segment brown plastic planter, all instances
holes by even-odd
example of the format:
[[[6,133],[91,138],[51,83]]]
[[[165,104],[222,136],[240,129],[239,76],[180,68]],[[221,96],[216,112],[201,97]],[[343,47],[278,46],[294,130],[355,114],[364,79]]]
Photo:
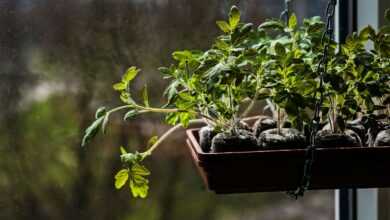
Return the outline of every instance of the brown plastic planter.
[[[187,144],[190,150],[192,158],[202,178],[208,189],[220,193],[230,193],[261,192],[294,190],[298,185],[302,176],[305,153],[305,149],[295,150],[273,150],[238,152],[210,153],[203,153],[199,145],[198,129],[191,129],[187,131]],[[349,148],[324,148],[315,150],[315,159],[312,169],[311,189],[359,188],[384,187],[390,187],[390,147],[380,147],[370,148],[366,147],[358,148]]]

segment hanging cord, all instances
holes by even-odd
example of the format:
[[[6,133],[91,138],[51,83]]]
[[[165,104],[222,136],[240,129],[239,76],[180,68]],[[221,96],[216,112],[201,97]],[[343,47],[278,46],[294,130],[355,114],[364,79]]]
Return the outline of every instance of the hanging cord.
[[[281,12],[280,17],[280,19],[285,21],[285,22],[288,26],[289,21],[290,11],[290,4],[292,0],[285,0],[285,7],[284,5],[285,9]]]
[[[304,165],[303,174],[300,184],[295,191],[290,191],[286,193],[292,196],[296,199],[299,197],[304,195],[305,191],[309,188],[310,184],[312,167],[314,161],[314,157],[316,141],[316,135],[320,127],[320,114],[324,96],[324,76],[327,72],[327,68],[329,51],[330,45],[332,41],[333,37],[334,29],[334,22],[335,8],[338,0],[329,0],[326,10],[326,18],[327,16],[326,28],[323,34],[321,39],[321,43],[324,47],[322,56],[317,66],[317,71],[319,74],[319,87],[316,92],[315,96],[319,93],[320,96],[318,101],[316,102],[315,107],[312,123],[310,126],[310,145],[307,147],[305,155],[305,161]]]

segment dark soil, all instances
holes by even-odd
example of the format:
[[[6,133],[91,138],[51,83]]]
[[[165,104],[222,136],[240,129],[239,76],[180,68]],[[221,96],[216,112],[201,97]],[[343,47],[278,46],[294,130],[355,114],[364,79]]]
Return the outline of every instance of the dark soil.
[[[376,147],[383,146],[390,146],[390,129],[386,129],[388,130],[383,130],[379,132],[375,140],[374,146]]]
[[[316,136],[316,146],[319,147],[327,148],[348,147],[361,147],[362,145],[361,139],[357,133],[353,131],[348,129],[346,130],[342,133],[334,133],[330,130],[328,129],[324,129],[320,131],[319,131]]]
[[[262,132],[266,130],[276,128],[277,123],[276,122],[276,121],[269,117],[261,117],[254,123],[253,127],[254,135],[258,138],[261,133]]]
[[[253,134],[253,133],[247,130],[241,129],[239,129],[237,133],[238,134],[222,133],[218,133],[212,140],[211,148],[211,152],[227,152],[248,151],[259,150],[259,146],[258,148],[257,143],[256,137]]]
[[[367,131],[363,124],[363,122],[359,119],[352,121],[346,123],[346,128],[347,128],[353,131],[358,134],[363,144],[364,142],[365,144],[367,137]]]
[[[240,121],[238,126],[241,130],[242,129],[252,132],[253,130],[246,122]]]
[[[275,127],[275,129],[271,129],[263,131],[260,135],[258,139],[258,145],[262,147],[262,148],[271,149],[290,149],[305,148],[307,144],[306,143],[306,139],[304,135],[302,133],[295,129],[291,128],[283,128],[281,129],[279,134],[278,135],[278,131]]]
[[[199,131],[199,140],[200,146],[203,152],[209,152],[211,147],[212,138],[216,135],[216,132],[214,132],[214,128],[210,126],[203,126]]]

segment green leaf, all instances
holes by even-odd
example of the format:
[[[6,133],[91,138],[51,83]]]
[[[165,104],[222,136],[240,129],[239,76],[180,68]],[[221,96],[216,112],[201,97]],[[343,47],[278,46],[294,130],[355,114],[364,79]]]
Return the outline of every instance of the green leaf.
[[[253,24],[251,23],[247,23],[240,28],[240,32],[237,37],[241,38],[243,37],[247,34],[252,30]]]
[[[156,143],[158,139],[158,136],[154,136],[150,138],[148,142],[147,146],[150,147]]]
[[[85,146],[93,137],[95,137],[103,121],[104,117],[101,117],[97,119],[85,130],[85,132],[84,136],[82,140],[81,146]]]
[[[132,110],[128,111],[124,116],[124,119],[122,120],[126,120],[125,121],[130,119],[137,115],[138,113],[138,111],[136,110]]]
[[[218,39],[214,44],[215,47],[221,50],[228,50],[230,46],[229,45],[229,44],[222,40]]]
[[[124,82],[118,82],[120,83],[115,83],[113,86],[114,90],[119,91],[121,91],[126,90],[127,86]]]
[[[133,175],[137,175],[146,176],[150,175],[150,171],[144,166],[137,163],[135,164],[131,167],[131,172]]]
[[[231,31],[230,26],[226,21],[216,21],[216,23],[221,30],[225,33],[229,33]]]
[[[129,104],[133,104],[134,102],[135,101],[131,98],[130,93],[126,92],[127,91],[122,91],[120,95],[120,98],[123,103]]]
[[[296,28],[297,24],[297,18],[294,12],[290,17],[289,20],[288,24],[289,28],[294,29]]]
[[[190,93],[186,93],[182,92],[184,93],[179,93],[179,97],[184,100],[187,101],[191,102],[194,101],[195,101],[195,97],[189,94]]]
[[[177,89],[179,85],[180,87],[180,82],[177,80],[173,80],[169,86],[165,89],[164,94],[166,97],[167,95],[168,103],[171,103],[172,99],[176,96],[178,92]]]
[[[168,123],[166,124],[172,125],[176,125],[179,120],[179,113],[175,113],[177,112],[173,113],[170,113],[166,115],[165,120]]]
[[[180,122],[184,128],[188,127],[189,123],[189,122],[194,116],[193,114],[186,112],[182,112],[180,113],[179,114],[179,118]]]
[[[374,37],[375,35],[375,30],[369,25],[367,26],[360,31],[359,36],[360,39],[365,40],[369,39],[370,37]]]
[[[148,184],[148,180],[141,176],[137,175],[133,177],[135,178],[130,179],[129,184],[130,189],[132,193],[133,197],[137,198],[138,197],[142,198],[146,198],[148,193],[149,188]]]
[[[388,8],[389,9],[386,9],[385,14],[385,18],[389,23],[390,21],[390,8]]]
[[[105,115],[106,113],[106,107],[102,106],[104,107],[99,107],[96,111],[95,115],[95,119],[97,119]]]
[[[140,70],[138,69],[134,66],[133,66],[129,68],[123,76],[122,78],[122,82],[127,83],[127,84],[134,79]]]
[[[183,51],[176,51],[172,53],[172,56],[175,60],[180,61],[184,61],[188,60],[192,58],[192,54],[191,51],[185,50]]]
[[[274,50],[276,55],[280,56],[284,56],[286,52],[284,47],[281,43],[277,42],[276,42],[274,46]]]
[[[142,91],[142,95],[144,103],[145,106],[148,107],[149,107],[149,101],[148,96],[147,85],[145,84]]]
[[[120,149],[121,155],[126,154],[127,154],[127,153],[126,149],[122,146],[120,146]]]
[[[125,184],[127,181],[129,177],[129,170],[127,169],[121,169],[115,176],[115,188],[118,189],[122,188]]]
[[[158,69],[163,75],[170,76],[172,75],[172,72],[170,68],[164,67],[159,67]]]
[[[127,164],[132,166],[133,165],[140,162],[141,160],[142,162],[143,156],[141,153],[137,152],[134,153],[128,153],[120,155],[120,156],[122,163]]]
[[[229,14],[229,19],[230,29],[233,30],[236,28],[240,20],[240,13],[239,9],[235,6],[232,6]]]
[[[267,21],[263,23],[258,26],[258,29],[275,29],[282,30],[284,29],[284,25],[281,21],[277,20],[270,20],[268,21]]]

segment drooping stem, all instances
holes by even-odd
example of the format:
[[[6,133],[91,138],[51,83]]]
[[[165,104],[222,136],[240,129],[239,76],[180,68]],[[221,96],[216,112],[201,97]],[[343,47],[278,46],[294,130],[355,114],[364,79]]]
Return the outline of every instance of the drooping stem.
[[[151,155],[154,150],[166,139],[172,134],[178,130],[182,128],[183,128],[182,124],[178,124],[168,130],[160,137],[159,138],[150,148],[143,153],[146,157],[147,156]],[[198,124],[198,123],[202,123],[205,121],[202,119],[193,119],[195,120],[190,120],[189,125]]]
[[[163,108],[159,108],[143,106],[139,105],[134,103],[134,104],[119,106],[108,111],[107,112],[106,114],[110,114],[120,110],[129,109],[131,108],[140,110],[139,113],[145,113],[149,112],[160,113],[166,113],[185,112],[192,113],[200,116],[201,117],[208,119],[210,123],[214,123],[214,119],[206,115],[205,115],[198,111],[182,110],[175,108],[167,109]]]

